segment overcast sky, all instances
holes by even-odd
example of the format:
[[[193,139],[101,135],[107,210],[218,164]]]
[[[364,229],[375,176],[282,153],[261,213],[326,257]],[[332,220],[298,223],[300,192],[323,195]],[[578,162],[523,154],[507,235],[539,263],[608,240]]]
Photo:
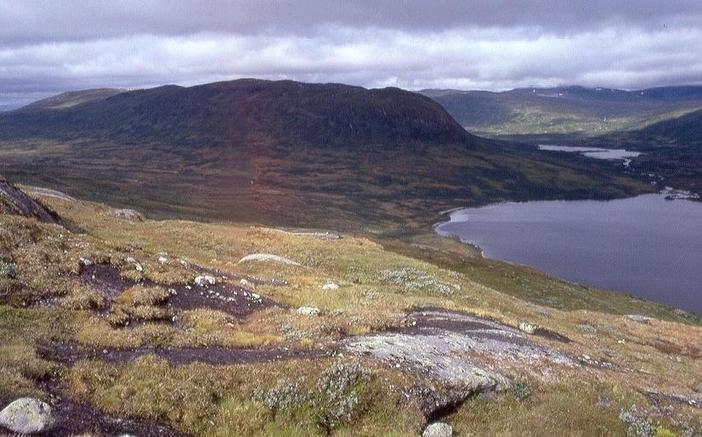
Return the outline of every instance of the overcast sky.
[[[101,87],[139,88],[171,83],[186,85],[244,77],[349,83],[370,87],[397,86],[409,89],[444,88],[500,90],[525,86],[583,85],[634,89],[653,86],[702,83],[702,0],[308,0],[125,0],[0,0],[0,109],[14,107],[45,96],[68,90]]]

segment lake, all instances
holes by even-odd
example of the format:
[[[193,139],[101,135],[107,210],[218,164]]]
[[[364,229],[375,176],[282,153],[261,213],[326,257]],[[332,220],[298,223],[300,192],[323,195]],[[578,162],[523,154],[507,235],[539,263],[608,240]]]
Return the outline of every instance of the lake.
[[[623,161],[624,166],[628,167],[631,162],[631,158],[641,157],[642,153],[623,149],[611,149],[591,147],[564,146],[556,145],[544,145],[542,144],[537,146],[539,150],[554,152],[558,152],[579,153],[587,157],[596,159],[613,160],[619,160]]]
[[[650,300],[674,305],[691,312],[702,313],[702,203],[685,200],[666,200],[664,194],[650,194],[631,198],[607,201],[538,201],[519,203],[512,202],[453,211],[450,215],[450,221],[437,226],[437,232],[442,235],[454,235],[465,241],[479,246],[486,257],[525,264],[562,278],[598,287],[627,292]]]

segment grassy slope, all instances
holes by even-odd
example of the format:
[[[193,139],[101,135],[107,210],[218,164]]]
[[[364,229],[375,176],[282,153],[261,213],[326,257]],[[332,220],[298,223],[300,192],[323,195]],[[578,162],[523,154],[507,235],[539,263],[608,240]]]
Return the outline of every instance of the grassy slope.
[[[36,349],[51,339],[101,347],[134,347],[141,344],[250,346],[266,344],[311,347],[345,335],[354,335],[398,325],[403,311],[416,306],[441,306],[489,316],[513,325],[526,319],[572,338],[570,345],[541,341],[564,352],[587,355],[641,370],[633,380],[630,374],[589,369],[547,372],[548,377],[526,379],[531,395],[523,401],[508,393],[492,398],[476,398],[448,418],[462,433],[542,435],[553,432],[584,435],[623,434],[623,425],[617,418],[620,409],[650,404],[637,390],[651,389],[686,393],[702,384],[699,355],[702,332],[697,321],[665,307],[622,296],[576,286],[519,267],[479,259],[466,247],[450,240],[418,235],[410,240],[387,239],[379,242],[349,235],[340,240],[319,240],[267,228],[179,221],[134,222],[117,219],[105,205],[46,198],[46,202],[82,233],[73,233],[24,218],[1,216],[0,249],[17,266],[15,279],[0,278],[4,304],[0,304],[0,372],[5,382],[0,389],[0,404],[19,395],[43,396],[36,382],[57,371],[66,395],[109,412],[165,422],[183,431],[205,435],[247,433],[305,435],[322,433],[317,412],[301,408],[274,415],[253,394],[254,390],[288,380],[292,373],[312,387],[333,359],[219,367],[203,365],[170,366],[156,358],[142,358],[131,364],[119,366],[84,360],[69,368],[38,357]],[[265,311],[239,324],[217,311],[185,310],[172,325],[149,320],[129,328],[111,326],[89,308],[99,308],[99,299],[74,282],[80,256],[113,263],[131,278],[145,277],[162,284],[191,279],[198,271],[182,266],[176,259],[234,274],[281,277],[290,281],[290,287],[257,286],[257,293],[294,306],[315,305],[325,311],[322,317],[306,320],[284,310]],[[412,434],[420,431],[423,421],[415,408],[402,402],[401,389],[411,382],[396,371],[365,362],[375,376],[360,389],[361,412],[335,430],[336,435]],[[438,281],[461,284],[461,290],[448,295],[425,290],[408,291],[381,281],[381,271],[405,267],[422,270]],[[262,251],[287,256],[304,264],[302,268],[236,263],[242,255]],[[700,412],[677,405],[659,421],[674,429],[671,419],[682,417],[694,424]],[[644,325],[624,319],[621,313],[642,313],[668,320]],[[54,297],[56,306],[24,308],[27,302]],[[331,279],[342,286],[338,291],[322,291],[320,285]],[[156,259],[164,250],[172,261],[162,266]],[[139,273],[126,258],[135,257],[145,269]]]

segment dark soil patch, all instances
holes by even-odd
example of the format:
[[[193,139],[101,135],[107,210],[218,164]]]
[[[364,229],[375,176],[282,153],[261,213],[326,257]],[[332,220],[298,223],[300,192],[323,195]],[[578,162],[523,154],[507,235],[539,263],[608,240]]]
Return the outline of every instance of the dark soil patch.
[[[696,408],[702,409],[702,395],[698,395],[697,397],[690,397],[678,394],[671,394],[654,391],[648,391],[644,393],[654,404],[659,405],[671,404],[671,403],[687,405]]]
[[[243,318],[257,311],[277,305],[274,301],[263,297],[243,287],[224,283],[202,287],[195,285],[180,285],[169,288],[171,295],[166,305],[172,308],[186,310],[200,308],[208,308],[222,311],[239,318]]]
[[[239,318],[243,318],[257,311],[277,305],[274,301],[261,296],[244,287],[227,283],[221,283],[202,287],[192,284],[181,284],[168,288],[171,293],[169,298],[165,305],[171,308],[185,310],[200,308],[208,308],[222,311]],[[114,299],[128,288],[136,285],[153,286],[159,285],[149,281],[138,283],[123,278],[118,268],[111,265],[97,264],[82,267],[79,279],[84,285],[100,292],[110,299]],[[254,282],[253,278],[249,281]]]
[[[89,348],[60,344],[44,350],[42,354],[45,358],[64,363],[71,364],[83,359],[98,360],[114,364],[124,364],[146,355],[154,355],[164,359],[174,365],[190,364],[197,362],[214,365],[228,365],[262,363],[294,359],[314,359],[332,355],[333,351],[317,349],[265,348],[235,348],[211,347],[173,348],[142,347],[133,349],[97,348]]]
[[[568,337],[553,331],[543,328],[539,328],[535,331],[534,335],[551,340],[557,341],[566,344],[572,342]]]
[[[87,434],[92,435],[115,436],[128,434],[143,437],[179,437],[188,435],[161,424],[129,418],[115,416],[104,413],[93,407],[73,401],[62,395],[59,385],[55,379],[48,379],[40,382],[40,387],[49,397],[48,401],[52,409],[53,425],[48,431],[32,435],[53,436],[73,436]],[[17,435],[0,426],[0,435],[4,436]]]
[[[82,266],[79,277],[82,284],[88,287],[103,293],[106,297],[115,298],[125,290],[136,283],[126,280],[122,277],[118,268],[108,264],[92,264],[94,265]]]
[[[50,431],[42,434],[49,436],[70,436],[88,433],[94,433],[98,435],[117,435],[128,434],[143,437],[177,437],[186,435],[163,425],[126,418],[115,417],[101,412],[94,408],[68,400],[64,398],[53,408],[53,414],[56,422]]]

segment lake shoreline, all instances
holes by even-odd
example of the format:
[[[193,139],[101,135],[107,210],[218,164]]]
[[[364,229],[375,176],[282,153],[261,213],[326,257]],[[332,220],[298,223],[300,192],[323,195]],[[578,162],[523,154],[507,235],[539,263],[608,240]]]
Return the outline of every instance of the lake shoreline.
[[[437,235],[454,239],[475,249],[480,257],[536,269],[546,274],[571,283],[631,295],[660,304],[673,306],[695,314],[702,314],[702,300],[693,284],[700,279],[694,271],[694,257],[699,254],[697,240],[686,235],[679,235],[667,225],[668,215],[680,210],[702,220],[702,206],[697,202],[682,200],[670,200],[668,191],[624,198],[605,200],[572,200],[500,202],[478,207],[456,208],[446,211],[447,219],[434,224],[432,228]],[[602,213],[592,221],[593,227],[578,219],[570,219],[575,223],[565,223],[566,228],[577,226],[562,235],[551,229],[546,229],[545,235],[555,240],[564,239],[576,244],[571,247],[550,247],[544,242],[536,242],[533,248],[526,242],[530,239],[519,233],[543,232],[541,219],[537,211],[539,204],[565,211],[577,204],[579,208],[594,208]],[[613,241],[621,241],[626,250],[616,246],[588,247],[588,232],[596,235],[614,233]],[[501,236],[489,236],[496,241],[485,241],[486,236],[476,234],[480,229],[516,233],[511,228],[523,228],[517,232],[513,241]],[[649,203],[655,206],[655,223],[641,224]],[[525,223],[520,223],[518,211],[526,209],[530,215]],[[607,231],[608,210],[614,211],[612,229]],[[626,207],[629,203],[641,217],[627,215]],[[470,222],[477,231],[468,233],[461,227]],[[572,265],[563,266],[568,262],[558,260],[557,251]],[[471,221],[471,214],[478,214],[482,221]],[[501,210],[510,212],[509,217],[498,217]],[[648,284],[642,285],[649,277],[659,288]],[[648,254],[646,258],[637,264],[640,253]],[[497,220],[497,224],[484,221],[485,217]],[[651,234],[657,234],[661,241],[652,239]],[[656,253],[657,247],[663,247],[663,254]],[[611,266],[602,260],[610,258]],[[602,266],[603,270],[599,272],[595,266]],[[685,240],[694,240],[685,246]],[[695,230],[688,229],[693,237]]]

